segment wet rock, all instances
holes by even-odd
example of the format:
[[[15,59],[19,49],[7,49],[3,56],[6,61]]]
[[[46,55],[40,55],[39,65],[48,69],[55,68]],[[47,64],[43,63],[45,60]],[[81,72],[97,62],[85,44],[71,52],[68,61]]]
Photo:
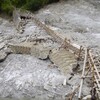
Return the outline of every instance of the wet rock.
[[[88,84],[84,83],[83,87],[82,92],[84,95],[85,96],[90,94],[91,88],[86,85]]]
[[[91,95],[88,95],[84,97],[83,98],[82,100],[91,100]]]
[[[12,94],[11,98],[12,97],[16,97],[17,98],[21,96],[21,97],[25,96],[28,97],[28,96],[32,97],[35,96],[37,98],[39,96],[43,97],[43,99],[39,98],[40,99],[33,99],[35,100],[49,100],[47,99],[45,99],[46,95],[47,95],[48,98],[52,98],[57,95],[57,97],[55,97],[59,99],[55,99],[54,100],[64,100],[60,97],[63,93],[64,95],[68,89],[69,91],[69,87],[64,87],[60,84],[63,82],[64,76],[60,76],[62,75],[58,72],[57,73],[57,69],[51,69],[47,67],[50,62],[45,61],[37,59],[38,58],[27,55],[20,55],[12,54],[7,57],[7,59],[3,62],[4,64],[4,71],[3,69],[1,73],[0,71],[0,79],[1,77],[0,83],[1,87],[0,88],[0,96],[6,97]],[[53,100],[53,99],[48,99],[51,100]],[[27,99],[28,100],[30,100],[31,99]],[[24,100],[24,99],[20,99],[23,100]],[[44,94],[44,97],[43,96]]]
[[[70,83],[70,85],[74,86],[78,86],[76,85],[80,84],[80,79],[81,81],[80,76],[81,75],[74,75],[74,77],[72,77],[69,81],[68,79],[68,83]]]
[[[77,64],[73,64],[72,67],[73,72],[76,71],[77,71],[80,66],[80,65],[76,63]]]
[[[8,55],[4,52],[1,52],[0,50],[0,62],[4,61],[7,56]]]
[[[10,54],[14,52],[9,48],[5,48],[3,51],[7,54]]]
[[[3,40],[2,36],[0,34],[0,42],[4,41]]]
[[[0,43],[0,49],[3,49],[5,45],[4,41],[3,43]]]

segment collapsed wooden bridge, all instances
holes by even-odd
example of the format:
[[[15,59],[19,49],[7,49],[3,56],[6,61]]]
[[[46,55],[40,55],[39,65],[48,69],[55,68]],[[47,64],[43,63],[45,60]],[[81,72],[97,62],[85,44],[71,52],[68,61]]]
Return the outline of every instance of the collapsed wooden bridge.
[[[63,49],[66,50],[72,53],[76,56],[78,61],[82,60],[83,62],[83,66],[81,80],[80,84],[77,89],[78,90],[79,88],[79,92],[78,99],[81,100],[82,98],[82,89],[85,78],[90,77],[92,78],[91,84],[92,82],[91,91],[91,98],[95,98],[92,100],[100,100],[100,95],[99,97],[100,93],[100,72],[98,68],[95,63],[94,58],[90,49],[88,48],[83,47],[71,42],[61,33],[56,32],[49,27],[50,26],[45,25],[45,23],[40,21],[36,18],[35,19],[34,15],[30,16],[26,14],[27,15],[21,15],[21,13],[19,17],[23,16],[27,18],[30,18],[35,21],[36,24],[44,29],[49,35],[53,37],[55,41],[57,41],[60,45],[61,43],[61,47],[65,48]],[[73,91],[70,98],[68,99],[71,100],[72,100],[74,95],[72,94],[75,94],[76,88],[75,91]],[[61,66],[61,63],[58,64],[57,62],[58,66]],[[53,55],[51,55],[51,57],[52,59],[52,56],[55,56]],[[60,53],[59,51],[58,53]],[[56,55],[58,54],[54,54]],[[87,73],[86,71],[87,69]]]

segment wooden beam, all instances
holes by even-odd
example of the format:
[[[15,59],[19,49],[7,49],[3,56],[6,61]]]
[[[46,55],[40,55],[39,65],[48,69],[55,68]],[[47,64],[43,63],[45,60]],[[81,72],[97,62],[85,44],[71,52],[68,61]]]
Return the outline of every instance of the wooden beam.
[[[91,51],[89,51],[89,54],[90,60],[92,64],[93,65],[97,75],[100,80],[100,75],[96,66],[94,63],[94,62]]]
[[[94,75],[95,79],[96,82],[99,89],[100,89],[100,85],[99,80],[98,80],[96,75]]]
[[[88,51],[86,47],[85,52],[85,56],[84,61],[82,74],[82,78],[80,84],[80,86],[78,98],[80,100],[81,98],[82,89],[84,78],[83,78],[85,73],[85,69],[87,60],[87,51]]]

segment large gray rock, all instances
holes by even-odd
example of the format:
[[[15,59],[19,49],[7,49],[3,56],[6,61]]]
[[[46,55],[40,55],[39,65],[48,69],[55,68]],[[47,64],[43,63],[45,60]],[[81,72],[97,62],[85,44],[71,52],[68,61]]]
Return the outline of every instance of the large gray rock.
[[[65,86],[67,87],[62,86],[63,81],[65,78],[65,76],[61,75],[57,69],[53,68],[52,69],[48,67],[48,64],[52,64],[48,61],[45,61],[38,59],[35,57],[28,55],[20,55],[12,54],[7,57],[7,59],[0,65],[2,65],[4,69],[1,71],[0,72],[0,96],[3,97],[12,97],[21,98],[25,96],[25,99],[21,99],[22,100],[30,100],[32,99],[27,99],[26,98],[30,97],[36,97],[32,100],[66,100],[61,97],[68,92],[72,91],[71,90],[70,86]],[[51,99],[49,98],[53,98],[54,96],[54,99]],[[17,100],[15,99],[14,99],[12,100]]]

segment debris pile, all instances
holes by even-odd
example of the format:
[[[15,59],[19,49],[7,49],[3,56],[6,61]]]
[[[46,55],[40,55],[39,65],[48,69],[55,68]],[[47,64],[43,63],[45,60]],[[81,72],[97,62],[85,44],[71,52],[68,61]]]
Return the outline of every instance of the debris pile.
[[[51,12],[47,11],[45,14],[47,18],[45,21],[45,16],[42,20],[44,21],[40,21],[36,16],[31,13],[26,11],[26,12],[21,13],[20,11],[15,10],[13,14],[13,21],[10,25],[11,26],[10,28],[8,22],[6,21],[1,24],[8,28],[5,32],[1,27],[2,32],[0,32],[0,87],[0,96],[3,97],[10,98],[8,97],[20,99],[21,98],[26,98],[36,100],[70,100],[76,100],[81,99],[86,100],[90,99],[94,97],[99,98],[100,80],[99,82],[100,76],[99,68],[100,66],[98,58],[94,57],[93,57],[92,53],[88,51],[86,54],[85,50],[85,46],[81,46],[77,45],[73,42],[68,39],[67,40],[67,35],[63,34],[63,31],[59,32],[59,28],[63,28],[64,32],[66,28],[65,26],[63,27],[63,24],[67,24],[68,28],[70,29],[68,22],[63,21],[62,18],[58,18],[59,16],[57,18],[56,22],[55,20],[56,16],[50,20],[49,17],[51,17]],[[85,31],[81,27],[83,26],[79,26],[78,31],[75,25],[74,27],[74,31],[82,34],[88,32],[90,28]],[[69,4],[63,6],[70,6],[75,1],[71,1],[71,4],[68,0]],[[10,35],[9,30],[10,30],[12,26],[13,29]],[[73,14],[69,13],[67,14],[69,14],[68,18]],[[73,21],[72,26],[78,22],[74,22]],[[60,21],[62,23],[58,25],[57,25]],[[64,18],[66,19],[66,15],[65,14]],[[76,2],[74,4],[78,5]],[[4,25],[5,22],[7,25]],[[63,2],[61,2],[62,6]],[[81,8],[82,9],[85,7]],[[76,14],[75,17],[77,16]],[[15,23],[15,28],[14,26]],[[85,59],[84,57],[85,54]]]

